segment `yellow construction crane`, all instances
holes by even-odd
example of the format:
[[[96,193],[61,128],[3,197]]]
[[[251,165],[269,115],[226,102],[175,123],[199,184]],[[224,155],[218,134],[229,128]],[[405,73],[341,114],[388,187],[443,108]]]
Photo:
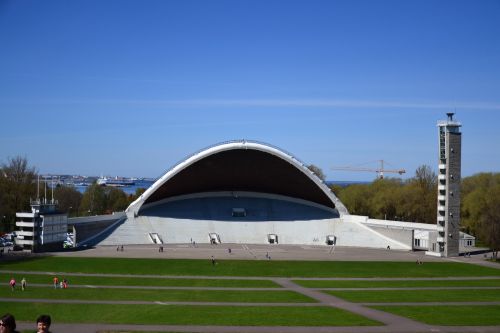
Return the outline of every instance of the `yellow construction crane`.
[[[374,169],[370,168],[358,167],[349,166],[341,167],[332,167],[331,170],[351,171],[372,172],[376,172],[377,174],[377,178],[382,179],[384,178],[384,173],[396,173],[400,175],[401,175],[407,172],[403,169],[384,169],[384,160],[378,160],[379,163],[380,161],[380,168]]]

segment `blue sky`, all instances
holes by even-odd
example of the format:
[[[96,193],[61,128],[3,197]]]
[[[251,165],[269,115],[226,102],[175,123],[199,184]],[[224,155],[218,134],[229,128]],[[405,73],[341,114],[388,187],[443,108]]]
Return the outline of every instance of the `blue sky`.
[[[394,168],[405,168],[409,177],[419,165],[426,164],[437,169],[437,121],[445,118],[445,112],[456,112],[456,118],[463,123],[463,175],[468,176],[481,171],[500,171],[500,1],[241,1],[79,1],[0,0],[0,163],[16,155],[25,156],[41,173],[56,173],[158,177],[171,166],[193,152],[215,143],[233,139],[252,139],[270,143],[289,151],[305,162],[320,166],[330,180],[373,180],[375,173],[332,171],[331,166],[354,165],[376,168],[377,160],[384,159]]]

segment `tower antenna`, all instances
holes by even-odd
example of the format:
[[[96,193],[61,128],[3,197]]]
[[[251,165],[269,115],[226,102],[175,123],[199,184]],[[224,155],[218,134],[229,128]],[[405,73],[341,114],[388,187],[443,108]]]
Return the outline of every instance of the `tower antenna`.
[[[53,177],[54,177],[52,174],[51,179],[51,183],[52,195],[51,202],[53,205],[54,201],[54,184]]]

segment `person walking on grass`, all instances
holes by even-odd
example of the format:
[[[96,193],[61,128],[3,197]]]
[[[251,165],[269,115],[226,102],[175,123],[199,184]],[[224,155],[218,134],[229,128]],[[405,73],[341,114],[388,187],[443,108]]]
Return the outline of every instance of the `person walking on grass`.
[[[53,279],[54,290],[55,289],[57,289],[59,284],[59,280],[57,276],[56,275]]]
[[[24,292],[27,286],[27,282],[25,278],[23,277],[21,281],[22,292],[23,290]]]
[[[12,291],[16,290],[15,289],[16,281],[13,276],[12,278],[11,276],[10,282],[9,280],[9,284],[10,286]]]

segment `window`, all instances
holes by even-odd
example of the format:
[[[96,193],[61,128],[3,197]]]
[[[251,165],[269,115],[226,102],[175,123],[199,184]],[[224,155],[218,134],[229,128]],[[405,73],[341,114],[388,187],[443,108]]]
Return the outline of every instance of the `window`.
[[[246,217],[246,210],[243,208],[233,208],[232,211],[232,216],[235,217]]]

